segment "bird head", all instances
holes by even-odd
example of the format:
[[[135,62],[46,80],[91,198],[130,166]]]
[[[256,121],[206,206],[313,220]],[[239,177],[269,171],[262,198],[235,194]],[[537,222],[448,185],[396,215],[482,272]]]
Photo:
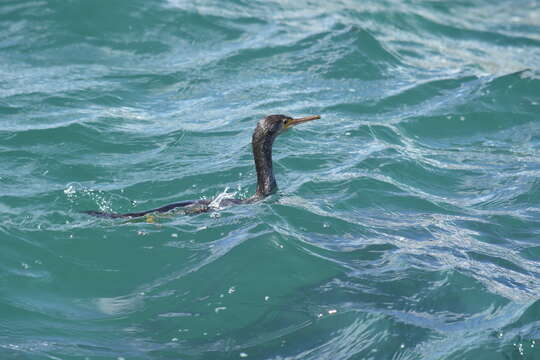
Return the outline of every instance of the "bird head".
[[[303,117],[301,118],[294,118],[284,115],[269,115],[259,121],[259,122],[253,136],[254,139],[269,138],[273,140],[279,135],[285,131],[298,124],[318,119],[320,119],[319,115]]]

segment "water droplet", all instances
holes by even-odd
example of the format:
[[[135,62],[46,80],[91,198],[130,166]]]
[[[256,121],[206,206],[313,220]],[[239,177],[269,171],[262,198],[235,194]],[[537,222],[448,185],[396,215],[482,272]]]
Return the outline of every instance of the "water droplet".
[[[267,301],[271,298],[269,296],[265,296],[264,299],[266,301]]]
[[[248,357],[248,354],[244,352],[242,352],[239,354],[241,358],[245,358]]]
[[[233,286],[228,289],[228,294],[233,294],[236,290],[237,289]]]

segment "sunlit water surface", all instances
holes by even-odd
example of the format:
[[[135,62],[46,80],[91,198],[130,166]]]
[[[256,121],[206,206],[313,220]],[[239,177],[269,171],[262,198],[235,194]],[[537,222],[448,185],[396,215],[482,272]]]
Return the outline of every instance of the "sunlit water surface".
[[[285,1],[3,0],[0,4],[0,359],[15,359],[308,359],[475,360],[540,359],[540,1],[455,1]],[[299,116],[320,114],[323,119],[300,126],[279,138],[274,144],[274,166],[280,191],[263,202],[194,215],[169,214],[135,221],[95,219],[79,212],[90,209],[119,212],[140,211],[177,201],[233,195],[246,198],[256,190],[250,143],[254,126],[264,115],[277,113]]]

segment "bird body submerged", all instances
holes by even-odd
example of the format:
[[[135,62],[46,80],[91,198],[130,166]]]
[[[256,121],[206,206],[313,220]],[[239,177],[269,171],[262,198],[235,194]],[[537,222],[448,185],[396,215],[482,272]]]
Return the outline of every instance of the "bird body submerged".
[[[257,186],[255,194],[251,197],[246,199],[225,199],[221,200],[219,206],[227,206],[235,204],[240,204],[251,203],[262,199],[270,195],[276,191],[277,185],[273,171],[272,156],[272,148],[275,138],[289,128],[295,125],[321,118],[318,115],[295,119],[284,115],[269,115],[258,122],[252,137],[252,147],[257,177]],[[198,213],[208,211],[212,209],[212,200],[190,200],[170,204],[157,208],[145,211],[119,214],[96,211],[83,211],[83,213],[99,217],[112,218],[132,218],[144,216],[153,213],[164,213],[172,210],[181,208],[184,213]]]

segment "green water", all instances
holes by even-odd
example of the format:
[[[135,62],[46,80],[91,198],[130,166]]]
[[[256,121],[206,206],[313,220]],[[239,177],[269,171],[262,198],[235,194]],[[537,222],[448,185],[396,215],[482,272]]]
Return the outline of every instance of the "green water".
[[[540,1],[531,1],[284,1],[3,0],[0,4],[0,359],[104,360],[221,359],[481,360],[540,359]],[[274,144],[274,167],[280,191],[262,202],[193,215],[166,214],[136,221],[98,219],[81,213],[84,209],[117,212],[142,211],[178,201],[215,197],[226,192],[239,198],[251,196],[256,187],[250,141],[256,122],[267,114],[319,115],[323,117],[281,135]]]

